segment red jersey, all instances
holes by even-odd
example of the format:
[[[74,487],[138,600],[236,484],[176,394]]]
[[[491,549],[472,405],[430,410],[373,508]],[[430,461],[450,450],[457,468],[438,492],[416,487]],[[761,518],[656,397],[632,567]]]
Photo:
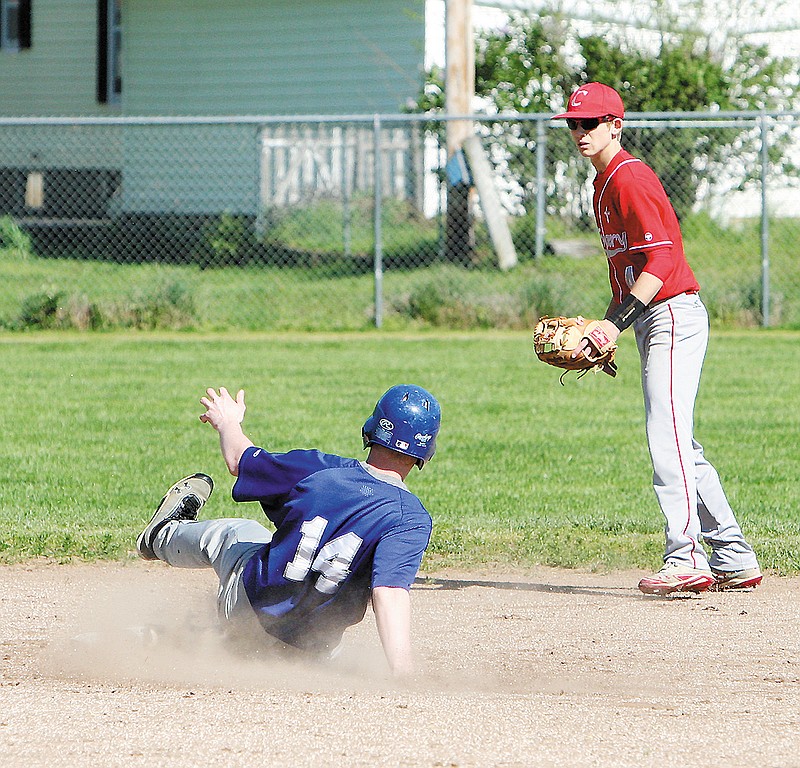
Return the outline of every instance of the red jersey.
[[[659,179],[650,167],[623,149],[614,156],[609,165],[594,181],[594,213],[609,266],[609,275],[614,303],[621,303],[640,274],[644,271],[662,280],[664,284],[652,302],[658,302],[686,292],[698,292],[699,286],[685,256],[679,223],[675,212]]]

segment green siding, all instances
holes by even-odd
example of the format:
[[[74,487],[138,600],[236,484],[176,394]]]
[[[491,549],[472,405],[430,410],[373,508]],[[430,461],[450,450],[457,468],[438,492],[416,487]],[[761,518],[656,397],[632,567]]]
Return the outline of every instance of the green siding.
[[[0,142],[0,167],[33,170],[52,168],[119,168],[122,161],[122,129],[118,126],[61,126],[36,125],[3,127]]]
[[[123,0],[122,97],[120,106],[99,105],[96,100],[97,0],[34,0],[33,5],[33,48],[18,53],[0,52],[0,115],[289,115],[397,113],[418,91],[422,81],[424,54],[424,0],[317,0],[313,3],[272,0]],[[124,211],[195,213],[223,211],[258,213],[259,203],[259,141],[256,127],[234,126],[195,133],[191,129],[120,126],[65,127],[17,128],[0,143],[0,167],[31,169],[105,168],[122,170],[123,194],[115,203]],[[206,151],[206,167],[200,170],[192,165],[198,148]]]
[[[174,114],[364,114],[397,112],[417,94],[422,81],[424,54],[424,0],[317,0],[313,3],[278,0],[125,0],[123,7],[123,74],[122,113],[133,115]],[[33,7],[33,48],[18,52],[0,51],[0,115],[119,115],[120,107],[101,105],[96,102],[97,0],[35,0]]]
[[[98,104],[96,98],[96,2],[92,0],[35,0],[32,4],[32,25],[33,43],[31,48],[17,52],[0,51],[0,115],[12,116],[27,115],[45,116],[56,115],[94,115],[117,114],[118,110]]]
[[[117,115],[120,109],[99,104],[96,99],[96,0],[35,0],[32,4],[32,48],[18,52],[0,51],[0,116],[36,116]],[[69,128],[36,126],[5,128],[0,145],[0,167],[29,169],[52,168],[118,168],[121,162],[120,131],[114,126]]]
[[[123,195],[120,204],[124,212],[194,214],[229,212],[256,215],[259,211],[259,147],[257,131],[254,126],[227,125],[223,126],[126,126],[123,133],[124,155]]]
[[[363,114],[395,112],[417,94],[422,81],[424,46],[424,0],[318,0],[313,3],[298,3],[294,0],[240,0],[223,4],[215,0],[126,0],[123,10],[124,45],[123,106],[126,114]]]
[[[299,3],[286,0],[238,0],[224,4],[214,0],[126,0],[123,10],[123,112],[132,115],[274,115],[395,113],[418,92],[422,77],[424,46],[424,0],[318,0],[314,3]],[[228,127],[195,134],[191,129],[165,131],[162,139],[153,143],[153,131],[125,128],[124,194],[122,205],[126,211],[158,211],[166,208],[186,214],[218,211],[258,214],[259,132],[253,127]],[[191,171],[198,146],[205,148],[208,167],[201,173]]]

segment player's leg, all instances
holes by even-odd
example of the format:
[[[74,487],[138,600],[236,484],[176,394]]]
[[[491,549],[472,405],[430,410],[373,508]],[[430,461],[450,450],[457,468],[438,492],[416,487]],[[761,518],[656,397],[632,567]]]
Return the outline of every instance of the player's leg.
[[[730,574],[748,571],[747,580],[756,582],[746,586],[754,586],[761,581],[758,562],[752,547],[746,540],[725,494],[716,469],[704,458],[702,446],[696,442],[696,464],[698,495],[698,512],[701,522],[703,539],[713,548],[710,563],[712,569],[715,573]]]
[[[219,578],[218,601],[218,610],[221,617],[229,621],[256,618],[242,584],[242,573],[245,565],[262,547],[270,542],[272,534],[257,521],[237,518],[224,518],[215,520],[170,523],[157,538],[154,549],[162,560],[176,567],[200,568],[212,567]]]
[[[746,541],[725,493],[717,471],[704,455],[703,447],[697,440],[693,439],[698,515],[701,523],[702,537],[712,548],[710,563],[712,569],[722,581],[735,588],[756,586],[760,581],[761,575],[756,556],[750,544]],[[683,299],[684,323],[708,327],[707,311],[698,296]]]
[[[707,336],[700,330],[683,328],[677,321],[669,302],[665,302],[646,313],[635,327],[642,365],[642,384],[645,406],[647,439],[653,466],[653,485],[659,505],[665,518],[666,543],[664,561],[707,572],[709,565],[701,540],[701,528],[698,516],[692,433],[693,409]]]
[[[244,563],[271,540],[271,533],[255,520],[230,518],[196,521],[197,514],[212,493],[213,483],[208,476],[198,473],[178,482],[169,490],[160,503],[147,526],[137,540],[137,548],[144,559],[161,560],[175,567],[194,568],[214,568],[220,583],[218,597],[220,612],[225,618],[229,618],[240,609],[252,613],[247,597],[238,586]]]
[[[175,567],[190,568],[213,568],[221,580],[231,571],[242,555],[269,543],[272,535],[257,521],[239,518],[222,518],[200,521],[172,521],[162,528],[154,539],[153,550],[159,559]]]

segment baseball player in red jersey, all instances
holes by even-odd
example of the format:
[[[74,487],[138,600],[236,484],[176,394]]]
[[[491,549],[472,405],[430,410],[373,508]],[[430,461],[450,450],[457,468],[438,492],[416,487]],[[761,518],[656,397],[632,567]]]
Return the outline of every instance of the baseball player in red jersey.
[[[693,435],[694,406],[707,345],[709,328],[707,311],[699,296],[699,286],[685,256],[679,223],[661,182],[649,166],[623,149],[620,140],[625,109],[620,95],[611,87],[595,82],[577,88],[570,96],[567,111],[552,118],[565,120],[580,154],[590,160],[595,169],[593,208],[608,263],[612,297],[602,326],[613,342],[626,328],[633,326],[641,359],[647,438],[653,466],[653,486],[665,520],[666,546],[662,569],[638,583],[643,593],[665,595],[675,592],[699,592],[709,589],[753,589],[763,580],[753,548],[745,539],[725,495],[717,473]],[[709,544],[710,556],[702,544]]]

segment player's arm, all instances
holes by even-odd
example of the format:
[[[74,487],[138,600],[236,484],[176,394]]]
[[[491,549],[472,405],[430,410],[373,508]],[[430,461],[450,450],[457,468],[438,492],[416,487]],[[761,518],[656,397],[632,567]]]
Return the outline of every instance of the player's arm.
[[[221,453],[232,476],[238,476],[239,460],[246,449],[254,445],[244,434],[241,426],[246,410],[243,390],[238,391],[235,401],[231,396],[226,388],[221,387],[218,394],[212,387],[207,390],[207,395],[201,398],[200,402],[207,410],[199,417],[202,422],[210,424],[219,434]]]
[[[633,295],[647,307],[661,289],[664,281],[649,272],[643,270],[629,291]]]
[[[402,587],[390,587],[380,586],[372,589],[372,603],[379,637],[392,673],[396,676],[403,676],[413,673],[413,663],[411,649],[411,604],[409,590]]]
[[[621,333],[631,325],[645,310],[652,300],[659,292],[663,284],[661,279],[648,272],[642,272],[633,284],[629,294],[621,304],[610,303],[604,318],[598,322],[612,343],[616,342]],[[572,357],[576,357],[584,350],[590,347],[590,342],[585,336],[572,353]]]
[[[664,281],[650,273],[643,270],[631,287],[629,296],[619,305],[610,304],[604,320],[600,321],[601,325],[612,341],[616,340],[623,330],[629,327],[633,322],[645,309],[661,289]]]

